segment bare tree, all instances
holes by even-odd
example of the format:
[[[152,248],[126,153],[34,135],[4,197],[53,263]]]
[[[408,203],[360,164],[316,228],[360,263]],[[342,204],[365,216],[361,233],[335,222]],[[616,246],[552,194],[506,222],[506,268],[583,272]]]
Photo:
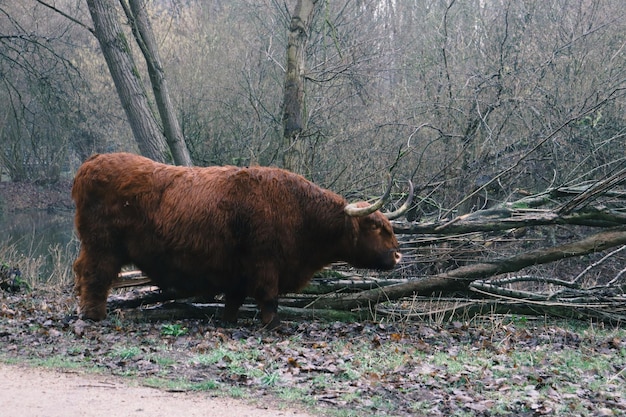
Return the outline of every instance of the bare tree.
[[[101,48],[140,150],[145,155],[159,161],[167,160],[165,141],[169,147],[174,161],[178,165],[192,165],[191,159],[171,101],[168,85],[152,28],[146,9],[146,4],[139,0],[120,0],[120,4],[131,26],[132,32],[145,60],[154,96],[163,130],[159,127],[155,114],[151,110],[147,94],[141,81],[140,72],[136,66],[130,45],[120,25],[113,1],[87,1],[88,6],[95,28],[91,30],[78,19],[43,0],[34,0],[77,24],[88,29],[100,42]]]
[[[122,104],[128,118],[139,148],[142,154],[157,161],[166,162],[166,141],[151,110],[146,92],[141,82],[140,73],[133,58],[130,45],[126,36],[120,25],[119,18],[116,11],[114,0],[87,0],[88,7],[94,24],[94,32],[99,42]]]
[[[285,168],[298,172],[303,172],[304,153],[307,151],[301,134],[305,126],[305,117],[304,113],[305,105],[305,56],[306,42],[309,37],[311,23],[315,13],[317,0],[298,0],[292,15],[288,32],[287,57],[287,63],[285,76],[283,110],[283,164]]]
[[[128,0],[129,7],[121,0],[126,14],[132,26],[134,35],[144,56],[156,103],[163,126],[164,134],[172,154],[174,162],[178,165],[192,166],[192,162],[177,118],[170,97],[168,85],[150,21],[147,15],[145,2],[141,0]]]
[[[68,21],[47,16],[47,9],[19,3],[1,3],[0,8],[0,76],[0,100],[3,104],[0,109],[0,170],[14,181],[29,181],[43,184],[57,182],[67,169],[76,127],[85,116],[78,104],[85,85],[74,62],[69,58],[67,44],[75,36]]]

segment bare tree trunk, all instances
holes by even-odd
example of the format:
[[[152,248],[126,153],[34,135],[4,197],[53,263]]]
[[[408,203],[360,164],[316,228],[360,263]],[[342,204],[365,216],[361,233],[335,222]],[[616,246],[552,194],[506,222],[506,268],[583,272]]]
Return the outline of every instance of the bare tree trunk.
[[[283,166],[287,169],[301,173],[304,169],[305,147],[300,135],[304,128],[303,117],[303,110],[305,101],[304,92],[305,45],[309,35],[311,21],[315,11],[315,7],[318,0],[298,0],[292,16],[288,33],[287,58],[287,67],[285,76],[283,110]]]
[[[168,87],[153,31],[145,9],[146,5],[143,0],[129,0],[130,9],[121,1],[132,26],[134,34],[145,59],[157,107],[162,121],[165,138],[172,153],[174,163],[178,165],[191,166],[192,162],[178,120],[175,116],[175,112],[171,102]]]
[[[116,13],[114,0],[86,0],[94,25],[94,29],[115,85],[123,107],[126,113],[141,153],[146,156],[157,161],[165,162],[167,150],[166,141],[150,108],[146,93],[142,86],[138,69],[133,59],[128,41],[120,26]]]

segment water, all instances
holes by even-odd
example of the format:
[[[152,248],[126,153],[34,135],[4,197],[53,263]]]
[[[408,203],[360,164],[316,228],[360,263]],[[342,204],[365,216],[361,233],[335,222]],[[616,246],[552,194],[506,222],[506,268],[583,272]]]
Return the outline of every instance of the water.
[[[31,259],[43,259],[43,269],[41,273],[41,277],[49,277],[53,272],[55,261],[50,249],[62,250],[64,262],[71,263],[76,256],[78,245],[73,229],[73,212],[49,213],[43,210],[30,210],[12,213],[0,213],[0,256],[5,252],[7,247],[12,247],[19,256]],[[0,258],[0,263],[9,261]]]

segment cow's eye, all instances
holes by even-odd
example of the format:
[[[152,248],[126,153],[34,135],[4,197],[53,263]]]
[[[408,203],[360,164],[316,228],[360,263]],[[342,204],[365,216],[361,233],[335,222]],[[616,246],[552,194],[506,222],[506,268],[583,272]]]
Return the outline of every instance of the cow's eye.
[[[380,225],[376,222],[371,222],[369,225],[369,230],[375,231],[376,230],[380,228]]]

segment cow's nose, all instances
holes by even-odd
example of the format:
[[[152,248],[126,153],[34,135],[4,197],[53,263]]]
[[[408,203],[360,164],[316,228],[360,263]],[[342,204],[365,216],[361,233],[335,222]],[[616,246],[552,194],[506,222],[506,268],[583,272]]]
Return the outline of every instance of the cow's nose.
[[[401,253],[396,251],[394,255],[394,258],[397,265],[401,260],[402,258],[402,254]]]

